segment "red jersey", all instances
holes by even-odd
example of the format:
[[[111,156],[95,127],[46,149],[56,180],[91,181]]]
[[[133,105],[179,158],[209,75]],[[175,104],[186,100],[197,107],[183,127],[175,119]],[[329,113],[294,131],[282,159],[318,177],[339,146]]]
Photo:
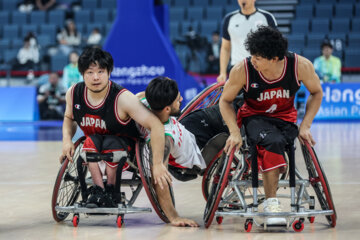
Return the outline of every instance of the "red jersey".
[[[296,123],[297,117],[297,111],[294,106],[295,95],[300,87],[300,83],[298,79],[297,72],[298,56],[294,53],[288,52],[284,58],[284,67],[281,76],[275,80],[267,80],[262,74],[262,73],[254,69],[252,65],[249,57],[245,59],[246,84],[244,87],[244,103],[238,112],[237,117],[239,126],[241,126],[242,118],[257,115],[262,115],[281,119],[288,122]]]

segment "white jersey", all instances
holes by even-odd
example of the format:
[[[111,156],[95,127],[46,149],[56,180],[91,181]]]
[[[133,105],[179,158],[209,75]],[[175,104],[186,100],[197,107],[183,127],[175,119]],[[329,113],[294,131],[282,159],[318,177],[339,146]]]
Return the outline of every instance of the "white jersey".
[[[246,38],[248,33],[252,30],[256,30],[260,25],[267,26],[271,26],[276,28],[277,24],[275,19],[273,15],[266,11],[260,9],[256,9],[254,13],[250,15],[243,15],[239,9],[226,15],[223,21],[222,30],[222,37],[227,40],[231,41],[231,66],[232,66],[241,61],[250,55],[248,51],[246,51],[244,44]]]
[[[171,156],[175,161],[176,165],[181,165],[178,167],[192,168],[196,166],[202,169],[206,169],[206,164],[201,154],[199,147],[197,146],[195,136],[190,132],[180,123],[179,123],[175,117],[170,117],[168,121],[164,123],[165,135],[171,137],[173,141],[173,146],[170,152]],[[140,133],[147,143],[150,141],[150,131],[141,126],[137,124]],[[149,107],[149,106],[145,98],[140,99],[145,106]]]

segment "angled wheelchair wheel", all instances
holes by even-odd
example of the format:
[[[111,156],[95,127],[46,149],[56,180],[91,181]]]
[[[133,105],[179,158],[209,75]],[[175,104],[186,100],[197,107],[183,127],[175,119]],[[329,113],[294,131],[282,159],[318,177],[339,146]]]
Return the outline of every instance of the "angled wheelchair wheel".
[[[336,221],[337,217],[335,207],[330,189],[325,173],[321,164],[317,157],[315,152],[308,142],[305,142],[305,144],[301,146],[305,162],[309,175],[309,179],[312,186],[315,192],[322,209],[325,210],[333,210],[334,214],[326,217],[329,223],[332,227],[336,227]]]
[[[218,181],[214,181],[211,187],[210,193],[209,193],[203,217],[206,229],[210,226],[215,215],[215,213],[222,198],[223,193],[228,183],[232,162],[233,162],[235,149],[233,149],[229,155],[223,154],[218,163],[214,173],[215,176],[218,176]]]
[[[162,209],[158,200],[157,194],[153,185],[151,168],[152,170],[152,164],[150,156],[150,150],[148,144],[141,142],[136,142],[136,158],[138,166],[139,171],[144,188],[149,199],[155,211],[161,219],[166,223],[170,222],[165,213]],[[169,189],[173,204],[175,207],[175,201],[173,191],[171,186],[169,186]]]
[[[71,162],[67,159],[64,160],[57,175],[55,183],[53,190],[51,207],[54,220],[58,222],[65,220],[69,213],[62,212],[56,211],[55,207],[58,206],[64,207],[71,206],[75,203],[79,196],[81,191],[80,186],[80,180],[78,175],[77,162],[82,160],[80,156],[80,151],[85,137],[82,137],[75,142],[75,149],[73,158],[73,162]],[[81,170],[85,176],[88,168],[83,166]]]
[[[222,83],[215,83],[209,86],[202,91],[191,101],[182,109],[180,117],[178,119],[179,121],[189,113],[195,110],[209,107],[218,103],[223,90],[224,82],[220,82]]]
[[[223,155],[223,150],[221,150],[213,159],[207,167],[204,173],[202,180],[202,189],[203,195],[206,201],[208,201],[207,200],[209,196],[209,192],[211,191],[211,187],[213,183],[218,183],[218,176],[214,173],[216,173],[219,166],[218,166],[221,161],[222,153]]]

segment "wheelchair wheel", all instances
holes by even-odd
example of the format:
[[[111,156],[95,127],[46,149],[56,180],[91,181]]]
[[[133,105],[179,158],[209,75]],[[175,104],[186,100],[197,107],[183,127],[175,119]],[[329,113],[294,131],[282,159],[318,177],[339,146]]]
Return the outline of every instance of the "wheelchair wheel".
[[[206,205],[203,220],[204,218],[205,227],[207,228],[210,226],[215,215],[215,213],[222,198],[223,193],[228,183],[228,180],[231,167],[234,156],[235,149],[233,149],[230,154],[231,155],[227,155],[223,154],[219,161],[220,162],[216,165],[218,166],[215,171],[215,176],[219,176],[217,181],[212,183],[210,194],[208,195],[208,199]]]
[[[215,174],[216,171],[219,163],[220,163],[223,150],[221,150],[213,159],[208,166],[205,171],[202,180],[202,190],[204,198],[207,201],[209,194],[209,192],[211,189],[212,184],[210,183],[217,183],[218,181],[218,179],[216,179]]]
[[[221,164],[221,158],[223,153],[222,149],[214,158],[210,163],[206,169],[203,176],[202,181],[202,189],[203,195],[206,201],[207,201],[213,184],[217,184],[219,180],[219,175],[217,175],[217,167],[218,169],[220,162]],[[239,164],[239,160],[236,158],[234,158],[231,165],[230,172],[230,176],[234,176],[233,175],[232,171],[236,169],[237,165]]]
[[[73,162],[71,162],[67,159],[64,160],[58,173],[53,190],[52,199],[52,214],[55,221],[60,222],[66,219],[69,213],[56,211],[55,207],[58,206],[64,207],[68,206],[72,206],[78,198],[81,192],[80,187],[80,181],[78,176],[77,163],[78,161],[82,161],[80,155],[80,151],[85,137],[82,137],[75,142],[75,152],[73,158]],[[84,168],[80,170],[86,175],[87,167],[82,167]]]
[[[337,217],[334,204],[327,179],[325,173],[321,164],[317,157],[315,152],[308,142],[305,142],[305,144],[301,146],[305,162],[309,175],[310,182],[317,196],[322,209],[325,210],[333,210],[334,214],[326,217],[329,223],[332,227],[336,227],[336,221]]]
[[[150,155],[151,154],[148,145],[143,142],[136,142],[136,158],[142,182],[147,195],[154,209],[160,218],[162,220],[166,223],[170,222],[165,213],[162,209],[159,202],[155,189],[153,186],[152,178],[152,174],[151,170],[152,166]],[[169,186],[169,189],[173,204],[175,207],[175,201],[173,191],[171,186]]]
[[[202,91],[191,101],[182,109],[180,117],[178,119],[179,121],[189,113],[195,110],[203,108],[209,107],[218,103],[219,100],[223,90],[224,82],[220,82],[222,83],[215,83],[210,86],[206,88]]]

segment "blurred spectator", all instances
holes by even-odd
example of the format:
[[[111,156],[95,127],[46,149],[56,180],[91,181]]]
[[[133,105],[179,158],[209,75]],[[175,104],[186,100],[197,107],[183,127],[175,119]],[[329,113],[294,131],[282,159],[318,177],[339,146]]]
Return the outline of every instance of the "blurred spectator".
[[[333,50],[333,46],[332,45],[329,41],[326,40],[321,44],[322,56],[317,57],[314,61],[314,66],[315,70],[319,77],[322,82],[339,83],[340,83],[341,71],[341,62],[339,58],[335,56],[332,55]]]
[[[30,47],[37,48],[37,49],[41,48],[39,47],[36,35],[32,32],[28,32],[26,36],[25,37],[25,38],[29,38],[30,43]]]
[[[66,25],[64,29],[57,35],[57,39],[59,43],[59,47],[63,54],[68,55],[76,48],[81,44],[81,36],[80,32],[78,32],[75,24],[74,21],[70,19],[66,21]]]
[[[18,8],[19,12],[26,13],[30,13],[35,7],[34,0],[26,0],[22,1],[22,2],[18,4]]]
[[[87,45],[92,46],[96,45],[99,46],[102,38],[102,36],[99,29],[98,28],[94,28],[90,34],[87,40]]]
[[[62,77],[64,85],[67,89],[71,87],[72,85],[77,83],[81,81],[83,81],[83,79],[79,71],[78,70],[78,60],[79,56],[77,52],[74,51],[70,53],[69,58],[70,63],[67,65],[65,67],[63,71],[63,77]]]
[[[207,69],[207,73],[218,73],[219,71],[219,66],[220,46],[220,38],[219,33],[218,31],[214,31],[212,34],[212,40],[210,44],[208,45],[207,54],[207,65],[208,63]]]
[[[28,71],[30,70],[34,70],[39,62],[39,49],[37,48],[36,41],[34,38],[29,35],[24,38],[24,44],[22,48],[21,47],[18,53],[14,64],[13,65],[13,69],[16,70],[24,70]]]
[[[64,109],[66,89],[60,81],[60,78],[56,72],[52,72],[49,76],[49,81],[40,87],[39,92],[37,96],[37,100],[39,105],[40,115],[41,119],[63,119],[64,113]]]
[[[57,5],[56,0],[36,0],[35,3],[36,1],[36,6],[39,10],[44,11],[46,11],[56,8]]]

